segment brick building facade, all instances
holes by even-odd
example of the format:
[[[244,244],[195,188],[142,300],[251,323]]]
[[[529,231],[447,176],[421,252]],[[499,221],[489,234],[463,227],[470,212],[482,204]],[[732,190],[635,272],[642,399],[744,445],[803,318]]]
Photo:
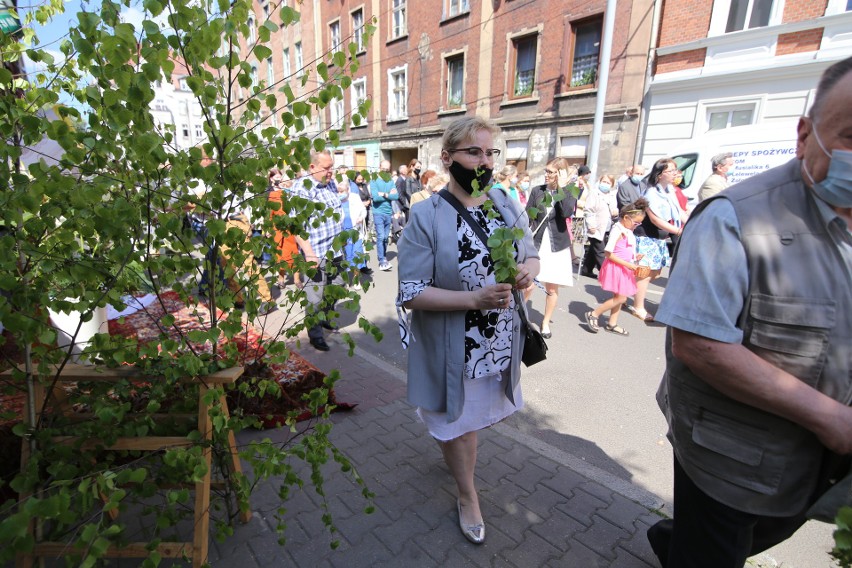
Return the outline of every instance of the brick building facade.
[[[605,0],[503,0],[497,3],[466,0],[319,0],[286,1],[281,4],[300,11],[299,21],[272,34],[272,54],[267,61],[255,61],[245,48],[242,55],[256,70],[261,83],[287,81],[297,98],[309,96],[318,82],[316,63],[329,61],[336,46],[358,41],[363,25],[375,25],[375,33],[357,50],[359,67],[342,100],[332,102],[305,128],[310,134],[333,128],[341,129],[341,144],[336,148],[338,164],[375,169],[381,159],[390,159],[394,167],[418,157],[427,167],[439,167],[440,137],[446,124],[459,116],[475,113],[493,120],[504,130],[496,143],[504,151],[500,163],[513,163],[539,177],[548,159],[562,155],[578,163],[586,162],[596,100]],[[653,0],[619,0],[615,18],[605,116],[599,156],[600,172],[619,173],[633,160],[638,141],[640,112],[647,66],[653,5]],[[280,13],[259,0],[255,1],[255,27],[268,18],[280,24]],[[354,125],[350,116],[362,98],[369,98],[373,104],[365,121]],[[306,86],[286,78],[303,72],[308,74]],[[277,126],[280,121],[270,116],[268,120]]]
[[[663,0],[654,73],[650,82],[642,128],[642,162],[648,164],[661,156],[676,154],[682,147],[699,145],[702,136],[709,131],[744,125],[777,125],[789,129],[791,138],[795,136],[795,121],[810,107],[820,75],[832,63],[852,54],[852,0]]]

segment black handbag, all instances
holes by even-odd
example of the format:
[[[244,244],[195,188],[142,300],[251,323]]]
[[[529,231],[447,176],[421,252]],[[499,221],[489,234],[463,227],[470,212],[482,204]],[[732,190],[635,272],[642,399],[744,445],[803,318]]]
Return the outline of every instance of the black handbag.
[[[520,317],[522,331],[525,337],[521,359],[525,366],[529,367],[546,359],[547,344],[538,327],[528,320],[524,303],[518,291],[514,289],[513,294],[516,308]],[[439,195],[455,208],[462,218],[472,229],[487,247],[488,238],[482,227],[472,218],[470,214],[452,194],[445,188],[440,191]]]
[[[525,340],[522,355],[522,361],[525,366],[529,367],[546,359],[546,355],[548,348],[547,344],[537,325],[529,322],[526,314],[526,310],[521,297],[519,293],[515,292],[515,301],[521,320],[522,330],[525,336]]]

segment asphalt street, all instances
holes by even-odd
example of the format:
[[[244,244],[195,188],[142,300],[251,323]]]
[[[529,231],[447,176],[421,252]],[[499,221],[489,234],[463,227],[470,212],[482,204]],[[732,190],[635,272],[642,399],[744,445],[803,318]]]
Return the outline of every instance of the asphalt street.
[[[526,408],[507,420],[506,424],[545,443],[655,494],[667,503],[663,512],[672,514],[672,465],[671,448],[665,436],[666,423],[655,402],[655,393],[665,366],[664,353],[665,327],[658,324],[647,324],[623,311],[618,323],[631,334],[627,337],[605,332],[590,333],[582,323],[584,312],[608,297],[594,279],[575,276],[574,286],[560,290],[558,307],[553,319],[547,360],[523,372],[522,382]],[[377,271],[375,261],[371,287],[362,295],[360,315],[379,327],[385,335],[379,343],[358,328],[356,314],[343,312],[341,323],[353,337],[359,347],[402,370],[406,369],[407,358],[400,342],[394,301],[396,294],[396,245],[389,245],[388,257],[394,268],[388,272]],[[762,555],[759,565],[798,568],[830,566],[827,553],[833,545],[832,526],[811,521],[792,538]],[[648,311],[654,313],[665,289],[666,274],[650,286],[647,303]],[[537,290],[531,300],[531,321],[540,322],[544,304],[544,293]]]

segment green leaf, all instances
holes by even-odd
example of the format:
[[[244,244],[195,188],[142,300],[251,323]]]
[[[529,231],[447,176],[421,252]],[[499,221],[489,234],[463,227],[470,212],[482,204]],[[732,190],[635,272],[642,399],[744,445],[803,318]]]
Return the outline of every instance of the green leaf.
[[[272,50],[266,46],[261,44],[257,44],[253,49],[253,53],[256,58],[261,61],[265,60],[272,55]]]

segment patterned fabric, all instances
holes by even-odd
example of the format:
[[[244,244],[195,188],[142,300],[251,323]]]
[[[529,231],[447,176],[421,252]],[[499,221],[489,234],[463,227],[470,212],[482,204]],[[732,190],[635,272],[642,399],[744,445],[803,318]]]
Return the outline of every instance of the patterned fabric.
[[[512,322],[513,299],[506,308],[498,310],[468,310],[465,316],[465,378],[478,378],[495,375],[508,368],[511,360]],[[479,240],[474,230],[457,214],[459,253],[459,273],[463,290],[472,291],[495,283],[493,264],[486,245]],[[431,285],[431,281],[408,282],[402,280],[396,304],[398,313],[400,332],[404,350],[408,348],[410,337],[408,314],[403,305],[419,295],[427,287]],[[480,207],[467,209],[488,235],[505,224],[501,218],[490,219]]]
[[[307,222],[306,227],[309,234],[309,241],[317,257],[323,258],[332,247],[333,239],[343,231],[343,212],[334,181],[321,185],[308,175],[297,180],[288,191],[295,196],[325,205],[326,209],[315,212]],[[333,251],[336,257],[340,255],[342,251]]]
[[[665,240],[651,238],[644,236],[637,236],[636,255],[641,254],[645,256],[637,263],[641,266],[646,266],[654,270],[658,270],[669,264],[670,258],[668,249]]]

